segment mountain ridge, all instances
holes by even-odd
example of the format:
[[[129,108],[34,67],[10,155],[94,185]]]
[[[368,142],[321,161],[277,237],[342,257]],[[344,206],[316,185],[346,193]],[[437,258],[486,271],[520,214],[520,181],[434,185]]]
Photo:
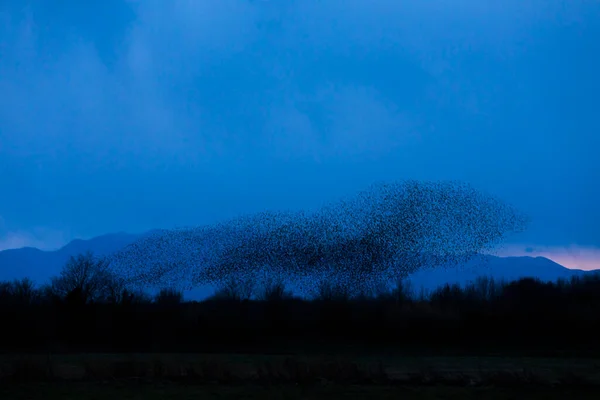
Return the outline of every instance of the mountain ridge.
[[[75,239],[58,249],[54,250],[43,250],[33,247],[25,247],[0,251],[0,280],[10,280],[28,277],[38,283],[45,281],[58,274],[70,257],[90,251],[99,256],[105,256],[124,247],[147,234],[131,234],[123,232],[106,234],[88,239]]]

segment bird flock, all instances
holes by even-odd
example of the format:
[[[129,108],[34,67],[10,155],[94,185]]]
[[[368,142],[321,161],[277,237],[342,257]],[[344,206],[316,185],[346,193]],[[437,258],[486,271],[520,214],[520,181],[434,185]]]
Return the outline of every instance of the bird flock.
[[[479,252],[492,250],[510,234],[521,231],[527,226],[528,218],[510,205],[491,195],[479,191],[462,182],[426,182],[409,180],[389,183],[377,183],[354,195],[326,205],[314,212],[290,211],[266,211],[243,216],[211,225],[158,231],[133,243],[111,256],[111,268],[130,284],[146,287],[175,287],[185,289],[207,284],[222,286],[232,281],[251,282],[256,285],[275,281],[290,285],[305,293],[325,282],[353,293],[365,293],[383,282],[397,280],[423,268],[445,267],[464,263]]]

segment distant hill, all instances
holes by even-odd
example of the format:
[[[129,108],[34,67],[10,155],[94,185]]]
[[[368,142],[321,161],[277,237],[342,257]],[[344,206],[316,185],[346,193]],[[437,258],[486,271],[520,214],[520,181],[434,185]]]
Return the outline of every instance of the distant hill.
[[[455,283],[463,285],[474,280],[479,276],[490,276],[496,279],[510,281],[525,277],[534,277],[546,281],[554,281],[560,278],[566,278],[587,273],[585,271],[569,269],[546,258],[540,257],[497,257],[489,255],[481,255],[464,266],[457,268],[426,270],[419,271],[409,278],[414,289],[418,291],[422,288],[431,290],[446,283]],[[33,279],[37,283],[44,283],[52,276],[57,275],[70,257],[89,251],[99,256],[108,255],[153,232],[142,234],[135,234],[119,233],[103,235],[87,240],[76,239],[57,251],[44,251],[30,247],[0,251],[0,280],[9,280],[26,277]],[[207,287],[195,289],[186,298],[201,298],[207,296],[212,290]]]
[[[123,233],[116,233],[99,236],[88,240],[76,239],[56,251],[44,251],[30,247],[0,251],[0,280],[10,280],[19,278],[28,277],[38,283],[46,282],[51,276],[57,275],[70,257],[90,251],[99,256],[108,255],[128,245],[144,235],[139,235]]]
[[[464,266],[442,269],[422,270],[410,276],[410,280],[414,289],[420,290],[421,287],[427,290],[432,290],[447,283],[463,285],[473,281],[482,276],[488,276],[500,281],[512,281],[527,277],[531,277],[546,281],[555,281],[559,279],[585,274],[589,272],[567,268],[549,259],[542,257],[500,257],[489,255],[479,255]]]

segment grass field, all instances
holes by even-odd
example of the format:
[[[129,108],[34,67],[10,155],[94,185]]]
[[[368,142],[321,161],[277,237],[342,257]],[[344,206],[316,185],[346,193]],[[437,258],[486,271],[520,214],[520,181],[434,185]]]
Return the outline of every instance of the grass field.
[[[298,399],[307,400],[348,399],[352,400],[375,399],[418,399],[475,400],[540,399],[555,400],[572,399],[583,400],[599,398],[600,392],[596,390],[571,388],[558,389],[549,387],[538,388],[530,387],[520,388],[484,387],[474,388],[439,386],[425,387],[409,387],[380,385],[376,386],[338,385],[312,386],[284,385],[270,386],[246,385],[238,386],[208,385],[200,386],[176,384],[159,384],[71,383],[51,383],[53,384],[15,385],[0,386],[0,398],[8,400],[16,399],[23,400],[117,400],[126,399],[130,400],[189,399],[217,399],[221,400],[232,399]]]
[[[249,399],[260,398],[301,399],[352,398],[467,399],[471,398],[500,399],[534,398],[561,399],[570,396],[577,399],[600,398],[600,360],[571,359],[480,357],[341,357],[245,355],[149,354],[126,355],[81,354],[77,355],[0,355],[0,399],[162,399],[167,398],[194,399]]]

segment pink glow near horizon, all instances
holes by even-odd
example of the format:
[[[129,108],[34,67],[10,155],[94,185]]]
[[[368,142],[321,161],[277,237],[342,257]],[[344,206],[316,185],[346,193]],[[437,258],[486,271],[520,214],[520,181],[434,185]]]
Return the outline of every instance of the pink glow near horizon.
[[[549,259],[568,268],[574,269],[589,270],[600,269],[600,248],[573,245],[565,246],[507,245],[493,253],[499,256],[519,256],[544,257]]]

